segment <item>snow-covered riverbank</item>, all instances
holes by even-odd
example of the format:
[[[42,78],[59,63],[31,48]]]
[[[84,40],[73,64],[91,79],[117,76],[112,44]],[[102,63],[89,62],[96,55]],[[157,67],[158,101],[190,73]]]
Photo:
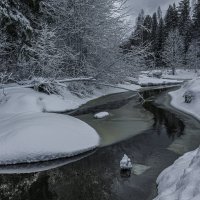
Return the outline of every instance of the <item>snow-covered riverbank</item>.
[[[5,90],[5,97],[1,89],[0,116],[0,129],[2,130],[0,136],[0,164],[9,164],[42,161],[49,160],[62,157],[66,157],[78,154],[93,149],[99,145],[99,137],[95,130],[94,130],[88,125],[78,120],[68,116],[46,113],[49,112],[61,112],[76,109],[87,102],[93,99],[109,94],[124,92],[128,90],[137,91],[141,88],[139,85],[132,84],[127,82],[128,83],[116,85],[116,88],[108,87],[104,87],[100,89],[94,89],[92,93],[82,98],[65,89],[62,95],[49,95],[35,91],[29,88],[11,87]],[[148,79],[145,80],[148,84]]]
[[[161,173],[157,180],[158,186],[158,197],[154,200],[200,200],[200,180],[198,174],[200,174],[200,147],[194,151],[187,153],[181,157],[171,166],[165,170]],[[171,105],[174,107],[195,117],[200,121],[200,86],[199,88],[200,83],[200,79],[197,78],[193,80],[186,83],[183,87],[176,91],[170,92],[171,98],[172,96]],[[193,94],[193,98],[191,103],[185,103],[184,94],[188,93]]]
[[[85,123],[79,120],[69,116],[49,113],[44,113],[44,111],[62,111],[66,109],[73,109],[77,107],[87,99],[82,100],[71,94],[67,95],[71,98],[66,100],[56,95],[48,95],[34,91],[35,90],[24,88],[20,89],[12,89],[6,90],[7,95],[1,98],[0,111],[0,164],[11,164],[31,162],[44,161],[63,157],[67,157],[79,154],[96,148],[99,144],[100,139],[95,130]]]

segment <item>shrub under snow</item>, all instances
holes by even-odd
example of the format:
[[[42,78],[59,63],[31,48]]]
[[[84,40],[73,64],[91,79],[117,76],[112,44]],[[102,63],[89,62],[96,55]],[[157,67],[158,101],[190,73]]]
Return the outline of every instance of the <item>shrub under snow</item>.
[[[200,82],[200,78],[196,78],[186,83],[178,90],[171,92],[170,93],[170,94],[172,98],[171,105],[177,108],[178,109],[190,114],[198,118],[200,118],[200,105],[199,107],[200,101],[200,86],[199,88]],[[190,95],[191,97],[191,101],[188,103],[184,101],[187,99],[185,99],[187,95]]]

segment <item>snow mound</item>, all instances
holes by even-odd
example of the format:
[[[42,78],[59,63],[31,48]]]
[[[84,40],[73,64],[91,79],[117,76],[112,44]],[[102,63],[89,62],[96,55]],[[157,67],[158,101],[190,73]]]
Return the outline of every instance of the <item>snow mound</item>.
[[[6,90],[6,99],[0,103],[0,165],[35,162],[42,161],[52,160],[60,158],[73,156],[96,148],[99,144],[99,137],[95,130],[85,123],[75,118],[69,116],[50,113],[45,113],[42,111],[55,111],[69,109],[80,105],[77,101],[77,104],[71,100],[65,100],[58,96],[54,95],[48,95],[40,93],[30,89],[20,88],[22,89],[10,89]],[[70,99],[73,95],[69,95]]]
[[[192,115],[197,118],[200,119],[200,105],[199,107],[200,101],[200,86],[199,88],[200,82],[200,78],[196,78],[184,84],[180,89],[169,93],[170,94],[172,98],[171,103],[171,105],[182,111]],[[184,95],[188,93],[191,93],[194,97],[191,103],[185,103],[185,100]]]
[[[55,114],[39,113],[32,114],[20,114],[15,116],[5,115],[0,117],[0,125],[1,129],[0,136],[0,164],[11,164],[32,162],[43,161],[51,160],[59,158],[72,156],[91,150],[95,148],[99,145],[99,137],[94,129],[89,126],[85,123],[77,119],[67,116]]]
[[[188,153],[178,159],[174,164],[165,170],[161,173],[157,180],[158,186],[158,197],[154,200],[200,200],[200,177],[199,179],[200,172],[200,148],[196,150]],[[200,120],[200,106],[199,108],[200,100],[200,78],[196,78],[184,84],[180,89],[176,91],[170,92],[171,98],[172,96],[171,105],[182,111],[192,115]],[[189,103],[185,103],[184,95],[188,93],[192,93],[194,95],[194,99]]]
[[[107,112],[101,112],[96,114],[93,116],[97,119],[102,119],[109,116],[110,114]]]
[[[179,84],[183,82],[184,81],[176,80],[165,79],[161,78],[149,77],[146,75],[143,74],[139,76],[138,84],[143,87],[149,86],[153,86],[166,85]]]
[[[0,104],[0,108],[1,114],[4,113],[18,113],[37,112],[41,112],[45,111],[50,112],[58,112],[65,111],[78,108],[81,104],[85,103],[86,100],[78,98],[78,97],[72,94],[68,91],[66,91],[65,96],[66,94],[66,98],[62,98],[61,96],[55,95],[49,95],[42,93],[37,92],[31,89],[25,88],[21,88],[19,89],[7,89],[6,92],[7,96],[6,94],[7,101],[2,104]]]
[[[162,172],[160,176],[158,177],[157,182],[159,186],[158,187],[158,197],[153,200],[199,200],[200,198],[200,180],[199,176],[200,172],[200,148],[196,150],[188,153],[178,159],[174,164]]]
[[[120,167],[123,171],[124,170],[132,169],[132,167],[133,167],[130,159],[125,153],[121,161],[120,162]]]

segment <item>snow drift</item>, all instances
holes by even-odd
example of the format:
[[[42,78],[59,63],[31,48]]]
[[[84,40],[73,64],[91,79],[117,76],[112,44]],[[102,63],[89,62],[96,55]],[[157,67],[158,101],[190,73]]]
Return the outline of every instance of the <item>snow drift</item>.
[[[187,153],[181,157],[171,166],[165,170],[161,173],[157,180],[158,186],[158,197],[153,200],[200,200],[200,180],[199,176],[200,172],[200,147],[197,150]],[[172,98],[171,105],[182,111],[192,115],[200,120],[200,86],[199,88],[200,82],[200,78],[197,78],[191,81],[190,81],[183,85],[180,89],[176,91],[170,92]],[[193,100],[189,103],[185,103],[184,95],[189,92],[193,94],[194,96]]]
[[[159,184],[158,189],[158,197],[153,200],[199,200],[200,198],[200,181],[199,177],[200,171],[200,148],[196,150],[188,153],[178,159],[174,164],[162,172],[160,176],[158,177],[157,182]]]
[[[200,78],[196,78],[184,84],[181,89],[168,93],[172,96],[171,105],[182,111],[192,115],[197,118],[200,119],[200,86],[199,88],[200,82]],[[185,100],[184,95],[189,92],[192,93],[194,97],[191,103],[185,103]]]
[[[47,95],[38,93],[30,89],[18,89],[16,90],[9,90],[8,89],[6,99],[0,103],[0,165],[44,161],[51,160],[59,158],[68,157],[94,149],[99,145],[99,137],[95,130],[85,123],[75,118],[69,116],[42,112],[46,109],[51,110],[66,108],[63,103],[66,103],[56,96]]]

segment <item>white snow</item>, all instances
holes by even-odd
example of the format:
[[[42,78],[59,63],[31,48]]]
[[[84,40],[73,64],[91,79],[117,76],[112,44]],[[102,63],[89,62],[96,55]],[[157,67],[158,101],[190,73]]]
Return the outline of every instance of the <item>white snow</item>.
[[[120,162],[120,168],[124,170],[128,169],[132,169],[132,167],[133,167],[130,159],[125,153],[121,161]]]
[[[59,112],[78,108],[81,104],[85,103],[88,100],[79,98],[68,91],[66,91],[65,96],[66,94],[66,98],[62,98],[61,96],[55,95],[48,95],[34,91],[34,90],[27,88],[21,88],[15,89],[9,88],[11,89],[6,89],[7,97],[5,97],[9,100],[4,104],[0,106],[1,113],[14,113],[35,112],[39,112],[46,111]]]
[[[107,112],[99,112],[101,113],[97,113],[93,116],[97,119],[102,119],[108,117],[110,114]]]
[[[79,154],[95,148],[99,145],[99,137],[95,130],[85,123],[79,120],[66,115],[53,114],[49,113],[43,113],[44,110],[57,110],[68,109],[80,105],[78,101],[74,101],[72,104],[68,104],[69,102],[55,95],[47,95],[36,92],[31,89],[21,88],[23,89],[12,89],[6,90],[7,95],[5,100],[1,102],[0,107],[0,164],[12,164],[28,162],[45,161],[63,157],[67,157]]]
[[[174,164],[165,170],[161,173],[157,180],[158,185],[158,197],[153,200],[199,200],[200,198],[200,177],[199,179],[200,171],[200,148],[196,150],[188,153],[178,159]]]
[[[124,88],[128,90],[137,91],[142,88],[141,87],[140,85],[139,85],[127,83],[123,83],[125,84],[118,84],[118,86]]]
[[[177,84],[182,83],[182,81],[178,80],[173,80],[160,78],[150,77],[146,76],[148,75],[142,74],[139,77],[138,84],[143,87],[148,86],[166,85]]]
[[[197,73],[195,73],[195,70],[188,70],[180,69],[176,69],[176,74],[174,75],[171,74],[171,70],[164,70],[163,75],[162,77],[168,79],[184,80],[190,80],[196,78],[198,76],[199,72]]]
[[[158,197],[154,200],[200,200],[200,177],[199,179],[200,172],[200,147],[197,150],[187,153],[181,157],[171,166],[165,170],[161,173],[157,180],[158,186]],[[188,82],[180,89],[176,91],[170,93],[172,99],[171,104],[178,109],[185,112],[190,114],[200,120],[200,86],[199,88],[200,82],[200,78],[197,78]],[[187,92],[191,92],[194,94],[194,98],[191,103],[185,103],[184,98],[184,94]]]
[[[3,0],[2,4],[3,6],[0,5],[0,13],[4,15],[9,18],[18,22],[24,27],[27,29],[32,30],[32,28],[30,24],[30,22],[20,11],[13,7],[12,9],[5,0],[4,2]]]
[[[49,95],[42,93],[40,93],[28,88],[20,88],[16,86],[5,89],[6,96],[3,95],[1,90],[0,107],[0,164],[12,164],[28,162],[45,161],[63,157],[67,157],[88,151],[96,148],[99,144],[99,137],[95,130],[88,125],[81,121],[66,115],[52,114],[43,112],[61,112],[78,108],[80,106],[90,100],[108,94],[120,92],[124,92],[127,90],[108,88],[100,89],[94,91],[94,94],[86,98],[81,98],[73,94],[69,90],[65,90],[63,97],[56,95]],[[104,117],[109,113],[103,113],[103,116],[98,117]]]
[[[93,149],[97,147],[99,143],[99,137],[94,129],[90,127],[85,123],[77,119],[67,116],[55,114],[43,113],[34,113],[30,114],[20,114],[14,115],[10,114],[4,115],[0,115],[0,125],[1,129],[0,136],[0,164],[10,164],[31,162],[44,161],[59,158],[72,156]]]
[[[188,82],[181,87],[181,89],[169,93],[171,96],[172,97],[171,104],[173,106],[180,110],[192,115],[198,119],[200,120],[200,86],[200,78],[196,78]],[[187,92],[191,92],[194,94],[194,98],[191,103],[185,103],[185,101],[184,94]]]

